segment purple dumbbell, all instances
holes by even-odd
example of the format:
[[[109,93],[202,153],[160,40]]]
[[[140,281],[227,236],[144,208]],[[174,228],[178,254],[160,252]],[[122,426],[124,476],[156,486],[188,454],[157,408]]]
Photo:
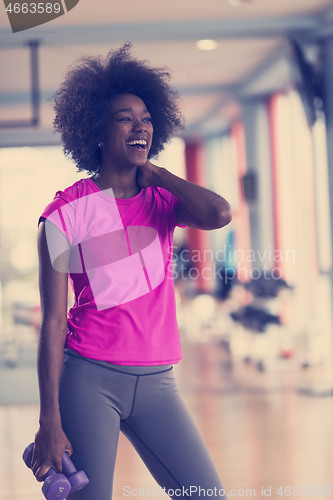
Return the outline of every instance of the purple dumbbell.
[[[73,493],[82,489],[89,483],[89,481],[84,471],[77,471],[68,454],[65,451],[62,458],[62,474],[57,474],[51,467],[44,477],[45,481],[42,490],[45,497],[49,500],[64,500],[69,493]],[[31,463],[34,445],[34,443],[31,443],[24,452],[23,459],[27,466],[31,469]]]
[[[44,495],[47,500],[65,500],[70,492],[71,490],[71,485],[67,477],[63,474],[56,473],[54,469],[50,468],[43,477],[44,485],[43,483],[42,491]],[[23,459],[26,465],[31,469],[31,464],[33,453],[34,443],[31,443],[25,450],[23,454]]]
[[[73,463],[68,454],[65,451],[62,458],[62,470],[67,478],[71,485],[71,489],[70,494],[80,490],[86,486],[90,482],[86,475],[84,471],[77,471]]]

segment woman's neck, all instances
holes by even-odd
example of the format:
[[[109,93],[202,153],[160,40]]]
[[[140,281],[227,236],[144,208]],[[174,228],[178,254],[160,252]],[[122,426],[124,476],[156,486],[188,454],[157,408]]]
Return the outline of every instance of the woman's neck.
[[[137,195],[141,190],[140,186],[136,183],[136,176],[132,175],[119,175],[112,173],[107,173],[102,171],[96,173],[91,178],[99,189],[103,190],[112,189],[115,197],[120,199],[124,197],[124,199],[133,197]]]

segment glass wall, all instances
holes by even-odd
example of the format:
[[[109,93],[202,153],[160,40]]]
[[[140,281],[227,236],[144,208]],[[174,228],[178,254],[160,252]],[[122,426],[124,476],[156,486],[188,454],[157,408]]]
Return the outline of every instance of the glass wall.
[[[313,358],[331,357],[332,348],[331,329],[332,325],[331,314],[330,283],[328,273],[331,267],[330,228],[328,203],[327,164],[324,120],[320,117],[312,130],[309,129],[301,100],[297,92],[290,92],[283,95],[278,95],[273,98],[270,105],[274,157],[273,161],[274,177],[275,245],[281,256],[278,264],[285,279],[295,286],[293,315],[295,326],[302,332],[305,346]]]

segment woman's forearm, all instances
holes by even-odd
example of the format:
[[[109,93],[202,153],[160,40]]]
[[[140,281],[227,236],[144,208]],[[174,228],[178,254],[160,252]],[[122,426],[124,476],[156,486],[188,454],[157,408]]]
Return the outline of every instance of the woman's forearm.
[[[173,174],[166,169],[161,167],[154,171],[155,185],[166,189],[176,196],[180,201],[198,222],[204,225],[216,224],[217,226],[221,227],[229,223],[231,219],[230,206],[228,202],[222,197],[216,193],[189,181],[187,181]]]
[[[63,363],[64,355],[63,351],[66,337],[66,326],[60,325],[56,320],[50,320],[42,323],[40,335],[40,339],[38,353],[38,373],[40,397],[40,424],[61,424],[59,404],[59,392],[60,380],[63,367]]]
[[[39,429],[35,436],[34,448],[32,460],[32,470],[38,481],[42,481],[47,470],[51,467],[58,473],[62,473],[62,458],[64,451],[73,452],[71,444],[64,432],[62,426],[59,402],[59,394],[60,380],[62,372],[64,354],[63,352],[66,334],[66,327],[59,325],[57,321],[42,322],[38,356],[38,372],[40,396],[40,424]]]

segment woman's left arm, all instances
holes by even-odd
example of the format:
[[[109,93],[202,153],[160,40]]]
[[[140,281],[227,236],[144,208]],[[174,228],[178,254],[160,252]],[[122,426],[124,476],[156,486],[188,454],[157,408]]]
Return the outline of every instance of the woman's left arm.
[[[176,216],[178,224],[183,224],[190,227],[207,230],[220,228],[230,223],[232,218],[229,203],[221,196],[205,188],[176,176],[163,167],[159,167],[148,161],[145,165],[138,168],[138,174],[137,179],[139,184],[143,187],[150,185],[165,188],[178,198],[179,202],[176,208]]]

